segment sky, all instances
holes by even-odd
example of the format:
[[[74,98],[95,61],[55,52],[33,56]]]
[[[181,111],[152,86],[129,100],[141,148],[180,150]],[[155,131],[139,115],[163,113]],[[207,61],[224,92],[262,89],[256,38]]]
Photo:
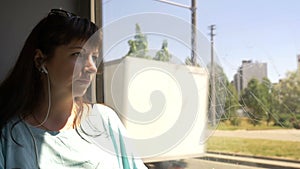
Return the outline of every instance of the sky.
[[[215,41],[215,51],[217,59],[222,67],[229,80],[233,80],[233,76],[237,71],[243,60],[251,60],[254,62],[264,62],[268,64],[268,78],[273,82],[278,82],[278,80],[285,77],[288,71],[293,71],[297,69],[297,54],[300,54],[300,12],[299,8],[300,4],[300,0],[197,0],[197,20],[198,38],[203,39],[198,42],[199,48],[208,48],[209,42],[209,26],[213,24],[216,26],[214,41]],[[152,0],[103,0],[103,26],[108,28],[113,24],[125,18],[150,12],[165,14],[175,17],[189,24],[191,23],[191,11],[188,9]],[[190,55],[190,51],[179,38],[169,42],[169,51],[182,56],[186,56]],[[127,42],[131,38],[128,36],[120,40],[116,46],[114,55],[125,55],[129,48]],[[150,41],[155,42],[156,46],[151,47],[149,42],[150,48],[159,48],[161,44],[157,42],[156,35],[149,35]],[[190,6],[192,0],[171,0],[174,2]],[[170,24],[170,27],[164,26],[163,30],[183,29]],[[116,31],[122,31],[124,26],[114,26],[118,27]],[[155,21],[148,21],[157,26],[161,25]],[[132,26],[132,34],[135,30],[134,24]],[[181,41],[181,47],[179,48],[177,43]],[[188,35],[190,30],[186,30]],[[143,24],[141,28],[143,32]]]

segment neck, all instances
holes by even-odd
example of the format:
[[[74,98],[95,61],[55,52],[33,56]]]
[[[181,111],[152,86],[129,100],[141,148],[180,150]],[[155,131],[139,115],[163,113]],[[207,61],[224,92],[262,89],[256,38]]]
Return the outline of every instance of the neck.
[[[50,110],[47,118],[48,108],[49,104],[48,103],[48,98],[43,102],[42,106],[34,111],[33,118],[35,127],[36,126],[47,130],[58,131],[65,130],[73,128],[74,119],[75,119],[78,106],[75,102],[72,97],[66,97],[66,95],[61,95],[53,93],[51,97],[51,101]]]
[[[79,109],[72,95],[72,88],[58,87],[54,85],[51,85],[51,90],[46,87],[45,90],[45,96],[43,100],[41,105],[36,108],[33,113],[33,118],[35,126],[50,130],[57,131],[73,128],[74,120],[76,116]],[[49,90],[51,95],[50,99],[50,103],[49,100],[49,94],[48,96]],[[44,81],[45,85],[46,86],[48,86],[47,81]],[[48,112],[49,105],[50,107],[49,111]]]

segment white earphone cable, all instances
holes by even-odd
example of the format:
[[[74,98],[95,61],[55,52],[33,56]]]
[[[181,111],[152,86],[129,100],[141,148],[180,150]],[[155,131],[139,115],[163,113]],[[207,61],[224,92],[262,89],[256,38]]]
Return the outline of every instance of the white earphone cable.
[[[50,113],[51,105],[51,94],[50,79],[48,73],[46,74],[47,76],[47,82],[48,86],[47,84],[48,90],[48,108],[47,113],[43,121],[39,124],[34,127],[39,127],[43,125],[48,119]]]

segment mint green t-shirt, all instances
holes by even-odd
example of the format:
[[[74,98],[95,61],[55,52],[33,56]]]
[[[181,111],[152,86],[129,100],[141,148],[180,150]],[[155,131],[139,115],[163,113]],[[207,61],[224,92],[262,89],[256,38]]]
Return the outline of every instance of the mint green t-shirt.
[[[21,119],[17,118],[8,123],[2,130],[3,136],[0,141],[0,169],[9,168],[33,169],[37,168],[46,169],[65,169],[69,168],[84,169],[136,169],[134,168],[142,169],[146,168],[142,161],[139,159],[133,158],[129,151],[125,152],[121,150],[126,146],[122,143],[123,139],[121,134],[125,129],[115,112],[111,109],[105,106],[97,104],[93,106],[91,112],[87,118],[82,122],[82,126],[78,130],[72,129],[59,132],[53,131],[47,131],[30,125],[23,121],[16,123],[16,122]],[[129,156],[121,158],[124,153]]]

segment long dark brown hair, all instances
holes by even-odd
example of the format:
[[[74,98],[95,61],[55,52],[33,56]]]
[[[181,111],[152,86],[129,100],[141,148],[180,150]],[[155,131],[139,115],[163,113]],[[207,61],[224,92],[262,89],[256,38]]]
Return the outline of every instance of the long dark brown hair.
[[[34,59],[37,49],[39,49],[48,57],[45,59],[51,59],[54,51],[58,46],[68,44],[74,40],[78,40],[87,41],[93,34],[97,32],[98,28],[96,25],[86,18],[81,18],[77,16],[63,16],[59,14],[49,14],[37,24],[29,35],[19,55],[17,62],[4,80],[0,86],[0,130],[13,118],[17,116],[25,117],[29,115],[33,112],[37,105],[40,105],[45,94],[46,94],[44,88],[41,78],[41,74],[35,64]]]

